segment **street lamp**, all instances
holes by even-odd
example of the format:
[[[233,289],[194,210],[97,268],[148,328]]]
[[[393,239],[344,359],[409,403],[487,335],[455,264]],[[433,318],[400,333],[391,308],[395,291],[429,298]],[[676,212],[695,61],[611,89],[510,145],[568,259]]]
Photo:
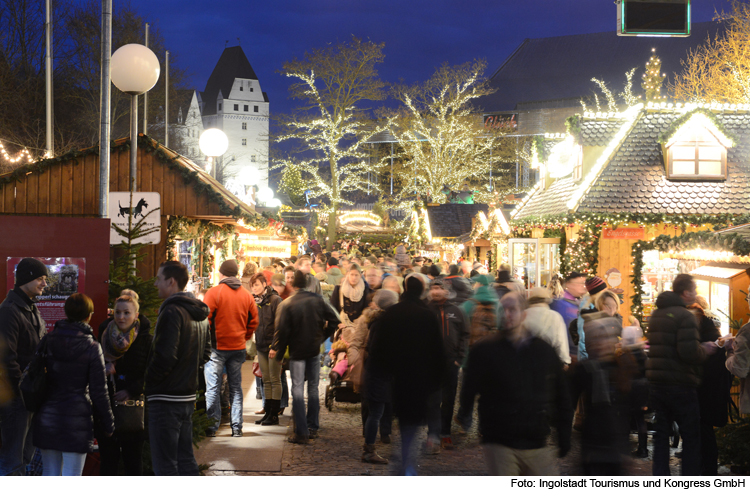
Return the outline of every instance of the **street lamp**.
[[[218,180],[217,174],[215,169],[213,169],[213,159],[219,157],[219,158],[228,150],[228,139],[226,135],[222,130],[215,128],[211,128],[204,131],[199,138],[199,147],[202,153],[208,157],[207,167],[209,172],[213,172],[212,175]],[[223,183],[223,179],[218,181]],[[219,165],[221,165],[221,161],[219,161]]]
[[[258,200],[268,205],[274,197],[274,191],[269,187],[264,187],[259,190],[257,194]]]
[[[136,191],[137,150],[137,129],[138,103],[137,96],[150,90],[157,83],[160,73],[160,66],[157,56],[148,48],[140,44],[128,44],[119,48],[111,57],[111,79],[114,85],[121,91],[131,96],[131,111],[130,134],[131,143],[130,158],[130,191]]]

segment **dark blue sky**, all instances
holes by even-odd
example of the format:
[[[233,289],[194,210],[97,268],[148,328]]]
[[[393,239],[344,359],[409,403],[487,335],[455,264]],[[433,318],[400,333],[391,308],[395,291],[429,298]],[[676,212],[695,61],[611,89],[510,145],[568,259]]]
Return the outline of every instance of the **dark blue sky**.
[[[229,46],[237,45],[238,38],[270,101],[271,112],[289,112],[295,105],[286,95],[291,80],[277,73],[284,62],[304,55],[305,50],[356,37],[385,43],[385,60],[379,70],[383,80],[413,82],[427,79],[441,63],[458,64],[484,57],[488,64],[487,75],[491,75],[524,39],[616,30],[616,7],[613,0],[270,0],[263,1],[242,0],[131,0],[132,6],[149,22],[160,30],[170,51],[178,56],[180,65],[190,73],[192,86],[202,90],[227,41]],[[729,9],[729,0],[692,0],[693,22],[712,20],[714,9]]]

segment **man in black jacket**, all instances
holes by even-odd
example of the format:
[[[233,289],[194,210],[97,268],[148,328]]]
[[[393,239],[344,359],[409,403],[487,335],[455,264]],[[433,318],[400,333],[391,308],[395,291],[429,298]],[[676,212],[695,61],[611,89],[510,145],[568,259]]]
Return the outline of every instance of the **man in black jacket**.
[[[301,269],[294,272],[292,287],[295,292],[278,306],[276,318],[274,338],[269,351],[269,358],[281,359],[288,346],[290,358],[289,367],[292,380],[292,395],[295,432],[288,440],[292,443],[307,444],[309,439],[317,437],[317,431],[319,427],[319,398],[318,387],[320,371],[320,347],[324,340],[333,335],[340,322],[339,316],[321,295],[305,290],[307,285],[307,276]],[[307,412],[305,411],[304,390],[304,382],[307,381]]]
[[[428,438],[426,450],[428,454],[437,454],[441,448],[449,449],[453,448],[451,436],[451,425],[458,382],[458,374],[468,342],[469,332],[461,308],[447,301],[450,293],[440,276],[431,281],[429,294],[431,299],[428,305],[431,311],[435,314],[440,325],[445,357],[445,375],[441,390],[432,398],[428,422]],[[438,444],[438,434],[441,438]]]
[[[152,349],[145,377],[145,392],[149,409],[149,435],[153,467],[156,475],[199,475],[199,469],[193,453],[192,436],[192,416],[195,406],[200,369],[210,358],[211,348],[208,320],[209,308],[190,293],[183,292],[188,280],[188,272],[184,265],[176,261],[166,261],[160,265],[155,284],[163,301],[155,327]]]
[[[501,299],[504,310],[504,327],[499,337],[479,341],[470,350],[461,393],[461,408],[465,411],[472,411],[475,397],[479,393],[479,420],[485,459],[491,475],[513,476],[556,475],[553,451],[548,445],[551,424],[557,427],[559,457],[564,457],[570,449],[572,410],[567,382],[563,373],[563,366],[554,349],[546,342],[529,334],[523,326],[527,301],[522,295],[511,291]]]
[[[656,414],[655,439],[653,461],[653,476],[670,476],[669,461],[669,438],[672,420],[677,422],[683,442],[682,475],[700,476],[700,415],[697,388],[700,383],[699,366],[718,347],[712,342],[701,344],[696,318],[686,307],[696,301],[696,284],[689,274],[680,274],[674,279],[672,291],[666,291],[659,295],[656,302],[656,309],[651,316],[648,329],[649,357],[646,363],[646,371],[650,392],[649,399]]]
[[[11,401],[0,408],[0,433],[2,440],[0,451],[0,475],[25,475],[26,465],[30,462],[34,452],[34,448],[30,429],[32,413],[28,412],[20,395],[19,384],[21,374],[31,360],[40,341],[46,332],[45,323],[33,300],[45,290],[48,272],[46,266],[41,262],[32,258],[24,258],[18,264],[15,275],[15,285],[0,306],[0,339],[5,346],[4,367],[13,397]]]

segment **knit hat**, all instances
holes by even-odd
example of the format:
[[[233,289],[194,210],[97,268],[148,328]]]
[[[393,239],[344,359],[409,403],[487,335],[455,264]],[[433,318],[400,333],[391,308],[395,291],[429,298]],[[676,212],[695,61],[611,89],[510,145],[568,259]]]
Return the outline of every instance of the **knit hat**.
[[[234,260],[226,260],[220,265],[219,272],[223,275],[227,277],[235,277],[238,275],[239,269],[237,262]]]
[[[334,267],[332,266],[338,266],[339,262],[338,259],[334,258],[335,257],[330,257],[327,261],[328,266]]]
[[[530,305],[539,304],[548,304],[552,301],[550,292],[547,288],[541,287],[535,287],[529,290],[529,296],[528,300]]]
[[[497,278],[496,282],[501,284],[503,283],[510,282],[511,280],[510,272],[506,270],[499,270],[497,273]]]
[[[40,277],[49,275],[47,268],[41,261],[33,258],[24,258],[18,263],[16,271],[16,280],[15,285],[19,287],[24,285]]]
[[[606,284],[598,275],[593,277],[586,280],[585,285],[589,295],[594,295],[606,289]]]

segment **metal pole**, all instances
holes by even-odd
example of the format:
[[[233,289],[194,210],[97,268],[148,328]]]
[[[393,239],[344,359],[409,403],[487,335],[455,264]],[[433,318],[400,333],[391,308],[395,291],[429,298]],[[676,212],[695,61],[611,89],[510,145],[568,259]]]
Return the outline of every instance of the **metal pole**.
[[[143,131],[144,135],[148,135],[148,128],[147,130],[148,122],[147,118],[148,102],[148,93],[147,91],[144,95],[143,104],[144,108],[143,121]],[[149,47],[149,23],[145,23],[145,47]]]
[[[102,0],[101,45],[100,108],[99,164],[100,169],[99,184],[99,217],[108,219],[108,208],[110,160],[110,116],[111,94],[110,68],[111,46],[112,0]]]
[[[391,142],[391,157],[390,162],[391,166],[390,181],[390,193],[392,196],[393,192],[393,153],[394,155],[393,148],[393,142]]]
[[[52,38],[53,34],[52,13],[52,0],[46,0],[46,20],[45,24],[46,34],[46,55],[45,59],[46,67],[46,142],[47,156],[51,158],[54,154],[53,129],[53,86],[52,63]]]
[[[137,191],[136,176],[137,171],[138,137],[138,95],[131,95],[131,125],[130,138],[131,142],[130,155],[130,191],[133,192]]]
[[[165,146],[169,148],[169,130],[168,126],[169,114],[169,51],[166,51],[166,62],[165,85],[165,118],[164,116],[165,124]]]

